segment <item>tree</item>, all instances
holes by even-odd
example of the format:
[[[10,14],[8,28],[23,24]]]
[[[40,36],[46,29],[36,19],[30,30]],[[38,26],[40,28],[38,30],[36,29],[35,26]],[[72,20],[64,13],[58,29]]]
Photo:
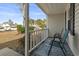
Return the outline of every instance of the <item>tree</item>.
[[[13,22],[10,18],[8,22],[11,27],[13,24]]]
[[[34,19],[30,19],[29,21],[29,25],[33,25],[34,23]]]
[[[35,21],[36,24],[43,29],[45,28],[46,24],[46,22],[45,24],[46,20],[43,20],[39,19]]]
[[[29,32],[30,32],[34,31],[34,27],[33,26],[29,26],[29,30],[30,28]]]

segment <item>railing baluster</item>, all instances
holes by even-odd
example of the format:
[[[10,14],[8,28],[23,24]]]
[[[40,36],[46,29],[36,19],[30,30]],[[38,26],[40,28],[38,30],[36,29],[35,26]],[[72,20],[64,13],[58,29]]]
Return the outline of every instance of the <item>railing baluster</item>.
[[[46,38],[46,32],[47,30],[44,31],[44,35]]]
[[[32,49],[33,47],[33,39],[34,33],[32,33]]]
[[[40,30],[39,32],[39,42],[41,38],[40,34]]]
[[[35,31],[35,46],[36,44],[36,35],[37,35]]]
[[[33,32],[33,36],[32,43],[32,48],[34,45],[34,33],[36,32]]]
[[[36,30],[36,45],[38,42],[38,34]]]
[[[44,38],[44,29],[43,31],[43,40]]]
[[[42,31],[42,39],[44,39],[44,31]]]
[[[37,44],[39,41],[39,36],[40,36],[38,31],[38,37]]]
[[[42,39],[42,38],[43,34],[42,36],[43,31],[41,31],[41,37],[40,42]]]
[[[44,32],[44,39],[46,36],[46,29]]]
[[[38,43],[40,40],[40,30],[39,33],[39,40]]]
[[[42,31],[40,31],[40,42],[42,39]]]
[[[31,32],[30,35],[30,40],[29,38],[30,42],[30,50],[31,48]]]
[[[33,47],[35,44],[35,33],[34,31],[33,40]]]
[[[41,32],[40,35],[41,37],[40,42],[42,39],[42,31],[39,32]]]

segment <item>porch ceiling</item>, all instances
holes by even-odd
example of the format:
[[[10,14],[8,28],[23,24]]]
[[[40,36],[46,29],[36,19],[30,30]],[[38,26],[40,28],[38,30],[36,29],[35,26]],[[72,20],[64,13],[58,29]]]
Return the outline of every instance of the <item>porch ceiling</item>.
[[[65,12],[66,3],[38,3],[37,5],[47,14],[49,15],[50,14],[60,14]]]

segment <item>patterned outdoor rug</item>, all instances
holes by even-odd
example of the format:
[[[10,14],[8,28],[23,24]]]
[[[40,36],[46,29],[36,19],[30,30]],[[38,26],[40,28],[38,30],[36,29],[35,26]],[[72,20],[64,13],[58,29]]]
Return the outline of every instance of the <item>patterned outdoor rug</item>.
[[[51,45],[50,44],[50,43],[53,38],[49,38],[47,39],[39,46],[38,47],[38,48],[34,50],[31,54],[31,56],[48,56],[48,53]],[[58,43],[59,42],[54,42],[50,52],[49,56],[64,56],[64,54]],[[69,47],[67,43],[65,43],[65,47],[67,51],[66,54],[68,56],[73,56],[73,54]]]

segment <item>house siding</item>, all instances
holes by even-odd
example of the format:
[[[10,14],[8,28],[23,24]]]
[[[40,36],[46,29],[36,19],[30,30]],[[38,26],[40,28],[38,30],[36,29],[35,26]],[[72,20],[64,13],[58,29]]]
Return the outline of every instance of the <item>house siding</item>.
[[[76,44],[75,42],[78,52],[79,52],[79,4],[75,4],[75,36],[76,40],[75,38],[76,42]],[[79,55],[79,53],[77,54]]]
[[[74,55],[79,55],[79,30],[78,32],[79,28],[79,4],[75,4],[75,36],[74,36],[69,33],[67,42],[68,42],[69,45]],[[68,22],[69,18],[68,17],[69,15],[68,14],[70,6],[70,4],[67,4],[66,11],[67,15],[66,19],[68,20],[66,20],[67,24],[66,22],[67,27],[66,27],[68,30]]]
[[[79,31],[79,7],[78,6],[79,4],[75,4],[75,28],[76,40],[77,44],[76,44],[77,48],[79,49],[79,46],[78,46],[77,46],[78,44],[79,45],[78,41],[79,42],[78,38],[79,39],[78,35],[79,35],[78,29]]]

